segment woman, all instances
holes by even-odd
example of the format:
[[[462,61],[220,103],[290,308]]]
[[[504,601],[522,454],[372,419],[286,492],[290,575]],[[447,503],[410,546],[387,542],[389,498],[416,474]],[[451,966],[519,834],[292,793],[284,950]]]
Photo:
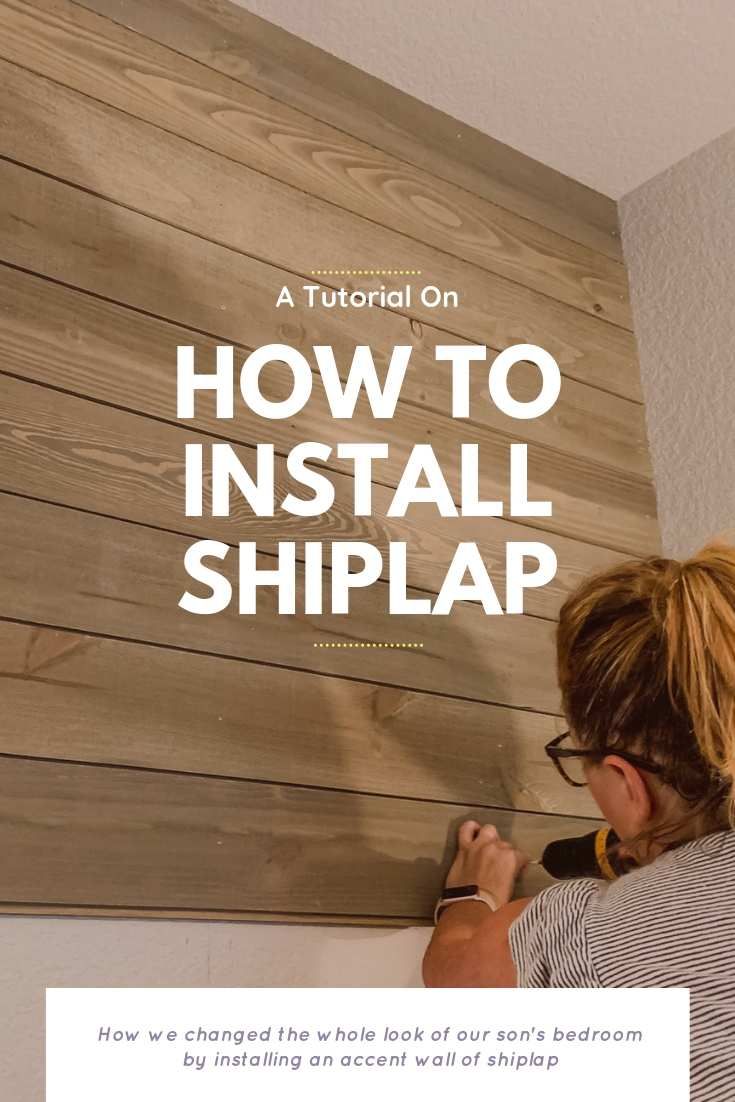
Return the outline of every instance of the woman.
[[[717,1102],[735,1097],[735,841],[732,780],[735,775],[735,549],[713,544],[684,563],[658,558],[621,565],[583,583],[562,606],[557,635],[558,671],[563,707],[569,725],[568,754],[556,760],[573,784],[575,767],[621,841],[621,850],[639,866],[612,884],[583,879],[555,884],[532,899],[511,900],[516,879],[527,859],[490,826],[464,823],[446,886],[479,885],[479,899],[458,901],[443,908],[423,963],[427,986],[650,987],[685,986],[692,990],[692,1098],[700,1102]]]

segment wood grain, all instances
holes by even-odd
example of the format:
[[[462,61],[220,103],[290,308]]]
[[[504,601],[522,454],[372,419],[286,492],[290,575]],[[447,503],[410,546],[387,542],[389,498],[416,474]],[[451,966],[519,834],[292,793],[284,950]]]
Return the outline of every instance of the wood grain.
[[[234,494],[230,518],[184,516],[184,445],[198,441],[208,448],[212,439],[179,426],[171,426],[0,376],[0,488],[157,527],[235,544],[241,539],[256,539],[262,551],[277,555],[279,540],[368,540],[385,553],[391,541],[406,542],[411,586],[437,593],[460,540],[476,542],[490,571],[498,578],[498,596],[503,601],[507,541],[547,542],[557,554],[558,573],[550,585],[526,591],[526,611],[554,619],[563,600],[584,576],[625,559],[621,554],[507,521],[476,518],[442,518],[432,505],[419,503],[403,518],[387,518],[392,491],[381,485],[373,487],[373,517],[354,517],[354,484],[348,475],[330,472],[329,477],[335,487],[335,504],[326,515],[305,520],[278,510],[272,518],[257,518]],[[303,491],[279,459],[275,478],[280,501],[288,490]],[[253,449],[237,449],[245,465],[255,473]]]
[[[247,320],[263,330],[267,324],[268,296],[258,278],[265,273],[253,271],[248,280],[233,286],[229,262],[237,258],[249,266],[255,263],[223,250],[207,257],[191,255],[217,248],[126,211],[116,210],[109,215],[116,224],[104,227],[105,209],[97,207],[100,201],[46,178],[27,173],[16,166],[5,164],[0,171],[7,185],[8,206],[2,224],[3,257],[23,266],[41,267],[47,275],[70,278],[90,289],[104,290],[112,297],[120,296],[143,308],[156,305],[161,313],[193,315],[203,328],[229,328],[222,316],[248,302],[252,311]],[[591,471],[586,490],[582,481],[579,499],[570,501],[570,510],[584,509],[584,499],[591,499],[591,507],[620,542],[618,546],[633,553],[652,549],[657,538],[653,512],[654,500],[650,486],[605,473],[596,479]],[[140,236],[153,232],[158,241],[148,243],[152,252],[172,261],[171,250],[178,245],[176,260],[208,269],[210,294],[217,260],[222,264],[221,285],[215,288],[215,301],[203,310],[200,299],[190,299],[171,279],[166,267],[143,266]],[[544,465],[544,477],[557,484],[576,463],[572,460],[552,457]],[[578,523],[572,515],[561,531],[581,535]],[[313,326],[309,338],[318,342],[332,334]],[[47,238],[58,247],[46,250],[40,243]],[[282,325],[279,335],[289,337],[289,325]],[[230,302],[220,302],[218,311],[214,302],[225,295]],[[505,463],[506,448],[496,458]],[[601,508],[600,499],[607,503],[608,509]],[[263,335],[264,340],[272,339],[273,333]]]
[[[456,825],[471,815],[489,819],[483,809],[238,781],[152,773],[147,771],[11,759],[0,761],[0,796],[3,808],[0,837],[3,856],[2,897],[8,902],[198,909],[264,910],[415,917],[429,916],[449,860]],[[589,830],[589,820],[495,811],[489,818],[519,846],[536,855],[551,838]]]
[[[220,658],[0,621],[0,669],[6,713],[14,718],[0,733],[0,752],[89,763],[107,763],[184,772],[551,813],[598,817],[588,790],[566,786],[542,749],[561,729],[561,718],[262,665],[234,662]]]
[[[279,616],[272,588],[259,591],[257,618],[238,615],[236,602],[219,615],[194,617],[177,606],[189,582],[182,563],[190,538],[7,495],[0,495],[0,554],[2,558],[0,609],[6,618],[122,637],[371,681],[555,713],[558,709],[552,623],[528,616],[486,616],[477,605],[457,604],[450,617],[388,615],[388,586],[383,582],[354,592],[349,615]],[[422,642],[421,650],[343,650],[315,647],[314,643],[357,640]],[[236,566],[232,552],[221,571],[232,579]],[[300,571],[297,586],[297,610],[304,607]],[[273,568],[273,560],[261,555],[259,567]]]
[[[175,382],[172,366],[176,345],[196,343],[198,356],[205,365],[214,364],[216,342],[181,326],[176,326],[0,264],[0,339],[3,345],[6,371],[171,420],[175,417]],[[518,423],[500,412],[488,395],[487,370],[478,365],[470,377],[470,418],[456,421],[470,440],[473,424],[515,439],[541,444],[574,457],[647,478],[651,477],[643,407],[564,376],[559,398],[551,411],[541,417]],[[448,419],[451,405],[449,367],[435,358],[434,348],[444,343],[464,343],[441,331],[419,325],[420,335],[409,329],[413,351],[401,394],[401,409],[405,403]],[[512,370],[512,392],[518,400],[531,400],[538,392],[538,374],[531,364],[520,363]],[[223,424],[216,420],[203,397],[197,409],[197,427],[220,432]],[[382,375],[387,365],[388,338],[407,336],[392,331],[372,349]],[[245,443],[242,413],[240,409],[226,430]],[[296,326],[294,344],[307,354],[310,350]],[[348,374],[349,358],[339,358],[338,367],[343,378]],[[239,348],[236,355],[240,364],[250,350]],[[100,363],[109,367],[101,373]]]
[[[137,119],[0,61],[2,97],[0,139],[5,155],[200,236],[307,278],[319,270],[318,282],[334,287],[346,284],[368,288],[404,288],[408,280],[393,270],[420,270],[423,278],[411,280],[417,288],[426,283],[458,293],[458,305],[423,306],[417,290],[411,307],[398,308],[402,313],[472,338],[488,331],[486,303],[507,303],[516,316],[529,317],[541,309],[567,323],[599,327],[603,318],[628,332],[632,324],[621,266],[613,264],[603,280],[592,270],[566,260],[557,265],[551,256],[536,257],[505,235],[495,249],[511,257],[519,253],[530,289],[518,282],[520,265],[511,260],[513,280],[492,272],[312,196]],[[352,275],[345,282],[339,270],[380,270],[380,275]],[[133,160],[137,166],[135,174],[124,170]],[[300,233],[295,235],[286,228],[299,223]]]
[[[281,430],[252,417],[249,440],[270,440],[282,455],[300,441],[317,440],[335,449],[339,442],[379,441],[389,444],[389,459],[374,462],[376,476],[385,486],[377,490],[370,517],[354,517],[354,485],[350,477],[333,479],[337,495],[334,508],[321,517],[297,518],[277,507],[289,491],[301,498],[309,495],[286,471],[285,459],[278,462],[275,517],[256,517],[238,492],[232,494],[230,517],[184,518],[185,444],[201,443],[206,450],[213,441],[183,425],[169,425],[0,375],[0,446],[3,458],[0,483],[5,489],[179,530],[232,541],[261,532],[272,542],[300,535],[352,538],[366,532],[387,541],[390,528],[405,532],[404,518],[385,523],[393,494],[384,487],[397,485],[414,442],[431,443],[456,502],[461,503],[461,430],[453,422],[432,418],[406,407],[393,419],[365,430],[371,419],[364,415],[345,422],[333,422],[318,395],[301,416],[279,423]],[[522,524],[512,526],[517,539],[542,539],[546,531],[581,538],[636,555],[653,548],[656,537],[652,488],[607,471],[599,471],[537,448],[529,457],[528,491],[532,500],[551,500],[553,516],[530,518],[537,532]],[[509,512],[509,444],[477,430],[481,470],[479,485],[482,499],[502,501],[505,515]],[[463,532],[494,534],[495,518],[467,518]],[[256,477],[256,453],[253,448],[235,448],[244,467]],[[418,510],[410,506],[406,515],[415,526],[427,515],[441,519],[433,504]],[[460,530],[456,518],[447,518],[441,530],[457,544]],[[332,466],[351,472],[351,463],[337,459]],[[504,558],[504,546],[493,538],[492,545]]]
[[[542,748],[561,727],[554,635],[559,606],[584,575],[659,547],[638,369],[614,203],[222,0],[0,0],[0,648],[4,717],[0,732],[0,911],[387,924],[427,922],[462,819],[490,821],[535,858],[551,838],[588,832],[598,815],[588,791],[564,786]],[[237,614],[237,541],[256,541],[259,567],[273,569],[280,540],[348,541],[408,544],[409,597],[437,593],[458,541],[477,542],[503,600],[505,543],[540,539],[555,549],[560,567],[552,585],[528,592],[525,616],[486,616],[478,604],[458,603],[449,617],[389,615],[389,572],[371,587],[352,591],[349,616],[303,614],[304,565],[297,563],[297,614],[280,616],[273,589],[260,589],[256,618]],[[241,405],[233,422],[218,421],[208,394],[189,424],[176,421],[175,345],[194,344],[199,369],[210,369],[216,344],[234,344],[237,365],[252,349],[271,342],[289,343],[313,360],[313,345],[331,345],[344,379],[356,345],[370,345],[382,375],[394,345],[411,345],[411,363],[395,418],[376,422],[363,402],[352,420],[332,420],[318,371],[305,412],[285,421],[261,421]],[[251,470],[258,440],[276,446],[277,503],[293,485],[284,458],[299,441],[386,441],[390,459],[376,463],[372,516],[354,518],[352,465],[331,455],[325,468],[336,488],[335,506],[322,518],[254,518],[237,500],[230,518],[185,518],[184,444],[230,440]],[[432,505],[414,506],[406,518],[387,519],[388,506],[412,444],[431,443],[459,501],[460,445],[479,443],[482,497],[506,499],[509,443],[529,443],[530,498],[553,500],[551,519],[442,519]],[[489,357],[516,342],[541,344],[557,359],[564,378],[555,408],[538,421],[512,422],[490,403],[485,369],[473,372],[471,417],[452,419],[448,367],[434,358],[436,344],[486,344]],[[217,616],[192,616],[177,606],[184,591],[205,592],[184,573],[184,551],[203,536],[230,544],[223,572],[234,586],[233,604]],[[329,286],[413,286],[414,303],[374,309],[308,309],[302,287],[317,280]],[[416,298],[424,283],[459,292],[459,307],[431,309]],[[537,371],[521,364],[510,381],[517,399],[535,394]],[[341,276],[340,269],[412,269],[419,276]],[[268,398],[284,396],[284,371],[263,376]],[[528,895],[549,882],[535,866],[519,890]],[[284,284],[298,300],[293,309],[275,307]],[[332,573],[322,579],[326,608]]]
[[[619,318],[620,305],[628,299],[623,265],[398,160],[248,88],[157,46],[62,0],[6,0],[0,9],[4,34],[0,42],[3,57],[188,140],[360,216],[585,310],[597,302],[605,316]],[[76,129],[75,117],[82,108],[73,96],[10,66],[2,66],[2,100],[9,117],[44,116],[52,102],[59,110],[52,123],[63,140]]]
[[[206,65],[338,129],[408,161],[524,217],[620,260],[622,256],[614,201],[395,88],[253,14],[222,0],[171,0],[165,9],[142,0],[78,0],[78,3]]]
[[[291,310],[285,317],[274,306],[284,285],[291,285],[300,296],[301,279],[253,258],[136,213],[10,163],[0,161],[0,178],[4,199],[0,259],[200,330],[250,346],[284,339],[287,343],[332,344],[339,357],[359,343],[390,348],[397,343],[412,344],[416,333],[409,318],[384,310]],[[545,346],[568,376],[633,398],[640,385],[631,334],[572,310],[559,311],[549,300],[539,296],[524,305],[498,290],[499,294],[485,299],[471,337],[493,349],[524,341]],[[469,301],[477,303],[470,289]]]
[[[175,414],[175,383],[170,361],[176,345],[194,341],[205,363],[214,363],[214,342],[185,330],[22,272],[0,267],[0,334],[6,371],[168,420]],[[437,570],[448,561],[458,540],[476,540],[490,564],[502,562],[505,542],[517,538],[535,538],[532,530],[499,519],[491,526],[468,518],[442,519],[432,507],[420,506],[400,522],[382,517],[374,535],[382,548],[387,531],[408,542],[412,575],[419,587],[435,589]],[[527,610],[543,616],[556,616],[560,602],[586,576],[623,560],[623,554],[549,533],[543,537],[554,547],[558,564],[557,577],[547,587],[527,592]],[[575,439],[604,438],[607,429],[625,446],[624,423],[612,429],[605,418],[593,419],[594,433],[584,434],[583,406],[572,409],[563,399],[571,387],[582,388],[566,379],[561,392],[559,420],[547,427],[551,436],[556,431],[573,452]],[[431,380],[431,359],[415,348],[417,372],[407,374],[405,386],[412,399],[435,392],[438,407],[446,390],[446,379]],[[210,407],[199,405],[195,424],[199,431],[217,433],[223,428]],[[227,430],[232,439],[246,440],[246,431],[241,429],[242,415],[240,411]],[[563,436],[565,423],[571,425],[569,438]]]

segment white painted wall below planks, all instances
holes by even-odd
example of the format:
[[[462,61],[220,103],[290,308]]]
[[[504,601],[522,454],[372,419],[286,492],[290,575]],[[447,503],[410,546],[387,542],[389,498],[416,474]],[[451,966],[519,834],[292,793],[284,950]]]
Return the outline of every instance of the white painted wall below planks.
[[[420,960],[430,932],[427,927],[403,930],[149,920],[86,919],[6,917],[0,920],[0,1064],[0,1097],[19,1102],[42,1102],[44,1095],[44,1003],[46,987],[147,987],[231,987],[290,986],[337,987],[420,986]]]

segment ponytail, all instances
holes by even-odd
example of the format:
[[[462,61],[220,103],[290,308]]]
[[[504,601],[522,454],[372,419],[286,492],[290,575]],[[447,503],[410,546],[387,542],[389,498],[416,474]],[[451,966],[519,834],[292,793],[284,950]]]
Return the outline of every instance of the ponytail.
[[[735,776],[735,550],[723,544],[711,544],[690,559],[678,565],[665,605],[664,627],[667,655],[667,681],[671,697],[690,719],[692,732],[704,761],[731,787],[730,815],[733,819],[732,786]]]
[[[627,749],[660,763],[664,778],[693,808],[728,805],[731,822],[735,824],[733,785],[735,778],[735,547],[713,543],[685,562],[656,557],[624,563],[586,581],[562,605],[557,633],[558,672],[564,710],[571,728],[586,749]]]

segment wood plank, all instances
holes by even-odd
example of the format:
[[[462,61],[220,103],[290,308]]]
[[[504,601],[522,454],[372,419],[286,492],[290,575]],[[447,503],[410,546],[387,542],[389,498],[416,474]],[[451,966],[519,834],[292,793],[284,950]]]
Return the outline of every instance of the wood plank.
[[[240,11],[231,14],[259,67],[249,79],[218,73],[214,55],[190,61],[177,43],[156,44],[155,20],[181,10],[222,29],[220,0],[173,0],[140,35],[67,0],[0,0],[0,339],[6,352],[0,370],[0,671],[8,720],[0,733],[1,846],[0,909],[264,918],[394,922],[426,921],[451,853],[457,824],[469,815],[494,821],[534,857],[551,837],[587,832],[598,819],[588,793],[561,785],[542,748],[560,725],[552,615],[580,572],[658,547],[627,288],[614,231],[614,206],[466,129],[467,153],[451,171],[453,121],[398,95],[394,111],[377,83],[357,73],[351,92],[339,85],[347,71]],[[279,539],[366,539],[384,549],[390,539],[410,542],[411,597],[436,591],[457,540],[475,538],[500,584],[506,539],[545,538],[562,552],[559,581],[531,599],[540,615],[486,617],[478,605],[460,603],[449,617],[388,616],[388,577],[352,594],[350,616],[303,614],[303,565],[297,566],[297,613],[281,617],[273,590],[260,590],[257,615],[191,616],[177,606],[185,588],[184,551],[199,536],[258,541],[258,566],[272,569]],[[460,340],[501,348],[523,340],[541,344],[556,356],[565,375],[564,397],[549,418],[520,430],[531,444],[531,495],[555,501],[550,523],[443,521],[422,506],[406,520],[384,520],[410,443],[432,443],[458,497],[459,443],[476,438],[483,458],[482,495],[506,498],[507,446],[518,432],[490,407],[480,374],[473,385],[482,410],[468,426],[447,416],[447,371],[432,361],[433,345]],[[379,348],[381,368],[392,345],[410,343],[416,355],[398,416],[376,426],[363,407],[334,431],[320,383],[306,412],[289,423],[262,423],[245,414],[224,427],[208,412],[188,426],[174,420],[174,345],[182,336],[208,358],[215,342],[237,344],[238,356],[267,341],[333,345],[343,373],[356,343]],[[349,468],[335,460],[336,505],[324,519],[253,518],[240,506],[228,520],[183,517],[183,444],[232,437],[250,465],[256,440],[268,437],[277,446],[279,498],[290,487],[282,457],[300,439],[385,439],[392,449],[374,494],[375,518],[353,518]],[[352,267],[421,269],[422,280],[349,278],[352,285],[433,283],[460,291],[459,309],[275,310],[283,283],[298,289],[317,267],[332,286]],[[387,141],[372,141],[369,130],[392,113],[397,125]],[[534,385],[535,371],[522,367],[512,382],[524,397]],[[223,572],[236,579],[236,552],[231,548]],[[272,397],[281,396],[282,378],[268,374]],[[521,893],[545,883],[535,868]]]
[[[271,296],[262,282],[273,270],[117,207],[113,208],[86,194],[8,163],[1,163],[0,180],[5,186],[6,206],[0,214],[0,248],[5,259],[22,267],[42,268],[43,274],[128,300],[132,305],[167,316],[181,316],[209,332],[231,328],[226,320],[228,309],[237,320],[232,327],[268,343],[274,335],[270,319],[277,290]],[[562,484],[575,467],[573,459],[545,455],[542,474],[550,487],[558,485],[568,496],[568,519],[561,531],[587,538],[592,513],[612,537],[599,541],[634,554],[655,550],[658,543],[654,496],[650,484],[627,479],[614,472],[587,470],[585,479],[575,480],[574,499]],[[348,354],[342,325],[335,331],[321,316],[311,324],[308,343],[332,343],[339,358]],[[178,274],[188,270],[208,273],[206,281],[183,282]],[[505,468],[508,448],[498,440],[495,458]],[[301,330],[282,323],[277,335],[287,338]],[[355,332],[355,343],[364,343],[367,334]],[[552,496],[558,511],[562,506],[561,500]],[[209,287],[210,301],[202,302]]]
[[[259,590],[257,617],[239,616],[235,603],[217,616],[192,616],[177,606],[188,584],[182,561],[190,538],[4,494],[0,498],[0,607],[5,618],[174,646],[257,661],[552,713],[559,711],[552,623],[528,616],[486,616],[476,604],[457,604],[449,617],[388,615],[388,586],[382,582],[354,592],[349,615],[280,616],[272,588]],[[314,644],[358,640],[393,642],[420,641],[422,649],[392,651],[388,657],[382,649],[337,649]],[[221,571],[234,582],[236,564],[230,554]],[[297,576],[297,610],[303,608],[301,571]],[[273,560],[261,555],[259,567],[273,568]]]
[[[428,917],[451,855],[453,837],[458,823],[471,815],[491,820],[520,847],[536,855],[551,838],[589,830],[590,821],[522,813],[492,812],[466,807],[238,781],[29,760],[5,759],[0,762],[0,796],[3,806],[0,839],[3,855],[0,895],[5,901],[108,906],[249,910]],[[526,886],[540,885],[534,870]]]
[[[0,9],[4,34],[0,41],[0,55],[11,61],[242,164],[377,223],[581,308],[615,291],[614,307],[628,296],[623,265],[379,151],[248,88],[61,0],[5,0]],[[75,114],[75,100],[20,71],[3,67],[2,98],[9,116],[46,113],[49,98],[60,114]]]
[[[304,519],[277,509],[273,518],[256,518],[237,491],[232,496],[230,517],[184,517],[184,456],[186,443],[200,443],[207,449],[213,440],[184,425],[164,424],[0,374],[0,447],[3,457],[0,484],[5,489],[174,529],[232,541],[247,533],[268,532],[269,542],[292,537],[304,531]],[[274,429],[252,417],[249,441],[271,440],[282,455],[300,441],[317,440],[336,450],[337,443],[379,439],[389,445],[389,459],[374,461],[375,476],[385,485],[377,493],[370,517],[354,517],[354,481],[346,474],[333,482],[338,490],[335,505],[325,516],[310,518],[309,532],[315,539],[338,529],[344,539],[366,530],[380,534],[393,497],[384,487],[397,485],[414,441],[431,443],[456,502],[461,503],[461,448],[464,432],[456,423],[421,414],[406,405],[393,419],[377,424],[363,413],[348,421],[333,421],[318,396],[300,415]],[[531,518],[536,530],[514,524],[514,539],[537,538],[548,530],[640,555],[657,539],[651,487],[538,449],[529,458],[528,492],[531,500],[551,500],[553,516]],[[477,430],[481,469],[479,488],[482,499],[504,501],[504,512],[509,509],[509,445]],[[285,459],[277,463],[277,506],[288,492],[304,498],[304,488],[287,473]],[[468,518],[463,531],[495,533],[494,518]],[[251,447],[234,449],[251,476],[256,477],[256,451]],[[433,505],[425,503],[425,508],[407,510],[414,525],[420,525],[419,516],[440,516]],[[442,530],[457,543],[458,518],[447,518]],[[504,545],[493,537],[494,553],[504,558]],[[406,532],[402,517],[392,528],[396,534]],[[351,473],[348,461],[335,461],[334,466]]]
[[[279,540],[302,540],[305,521],[278,510],[272,518],[257,518],[234,496],[231,518],[187,518],[184,514],[184,444],[199,441],[208,447],[212,440],[200,434],[40,388],[0,375],[0,489],[146,524],[235,544],[241,539],[256,539],[262,551],[277,555]],[[556,551],[558,574],[548,586],[526,591],[525,611],[554,619],[563,600],[585,575],[624,560],[621,554],[497,518],[491,523],[482,518],[442,518],[431,504],[418,503],[405,518],[387,518],[392,491],[383,486],[374,486],[373,517],[354,517],[354,483],[346,474],[330,473],[337,499],[327,515],[309,520],[309,539],[367,539],[385,553],[391,541],[406,542],[411,586],[437,593],[460,541],[476,542],[490,570],[499,577],[498,596],[504,602],[504,577],[507,541],[543,541]],[[303,490],[286,471],[285,461],[279,459],[276,478],[279,495]],[[253,449],[237,449],[244,463],[255,475]]]
[[[115,764],[355,791],[597,818],[599,814],[587,789],[566,786],[542,749],[563,727],[561,718],[256,664],[244,664],[220,658],[0,621],[0,667],[5,713],[13,719],[0,733],[0,752],[81,762]]]
[[[24,272],[0,266],[0,334],[6,371],[171,420],[176,408],[172,352],[178,344],[195,344],[203,364],[215,364],[215,342],[183,327],[137,313]],[[499,411],[488,395],[487,371],[478,366],[471,376],[470,418],[456,423],[492,429],[506,437],[521,438],[622,471],[651,478],[643,407],[564,376],[559,399],[549,414],[521,423],[513,421]],[[443,343],[463,343],[440,331],[425,326],[420,340],[413,332],[411,361],[403,384],[401,402],[448,417],[451,384],[446,363],[437,362],[433,349]],[[518,400],[531,400],[538,392],[538,373],[530,364],[519,363],[512,372],[512,391]],[[223,425],[211,414],[204,400],[197,409],[197,427],[218,433]],[[239,411],[227,431],[243,442],[251,441],[249,431]],[[382,373],[385,367],[387,342],[382,341],[373,351]],[[343,378],[348,374],[347,358],[337,364]],[[240,363],[250,350],[239,348],[236,355]],[[308,348],[299,337],[294,343],[306,352]],[[101,362],[109,366],[109,371],[99,372]]]
[[[331,311],[300,306],[300,277],[136,213],[10,163],[0,161],[0,181],[4,197],[0,259],[200,330],[250,346],[280,340],[307,345],[329,343],[343,354],[357,344],[390,348],[395,344],[412,344],[423,336],[423,326],[395,312],[380,309]],[[640,386],[631,335],[617,327],[589,319],[578,310],[549,316],[549,300],[535,295],[536,301],[523,304],[520,311],[507,297],[488,301],[474,339],[494,349],[523,341],[540,344],[554,356],[565,375],[628,396]],[[299,304],[284,317],[274,305],[284,285],[293,287]],[[42,248],[44,238],[53,249]]]
[[[120,907],[99,906],[80,904],[75,905],[7,903],[0,902],[0,915],[43,917],[123,918],[143,919],[149,921],[248,922],[328,926],[341,926],[395,929],[410,926],[433,926],[433,917],[403,919],[399,917],[389,918],[378,916],[311,914],[254,911],[189,909],[174,908]]]
[[[78,0],[79,4],[232,77],[368,143],[408,161],[516,213],[620,260],[622,253],[614,201],[370,75],[253,14],[222,0],[169,0],[168,5],[151,4],[144,0]]]
[[[333,205],[137,119],[0,61],[3,110],[0,119],[0,144],[6,156],[230,248],[314,280],[333,287],[405,289],[405,270],[423,272],[423,279],[411,279],[416,289],[411,306],[397,307],[401,313],[470,337],[488,333],[487,303],[507,304],[516,316],[528,317],[543,309],[550,317],[599,328],[603,319],[628,332],[632,324],[622,265],[609,264],[615,270],[600,277],[595,269],[564,260],[558,264],[541,252],[536,260],[526,245],[522,253],[525,282],[533,282],[535,290],[518,283],[520,269],[513,260],[505,274],[497,274]],[[426,283],[458,293],[458,304],[431,306],[421,303],[418,289]],[[504,235],[498,251],[511,256],[521,248]],[[351,275],[345,282],[339,272],[376,269],[381,275]],[[136,162],[135,174],[125,169]]]

